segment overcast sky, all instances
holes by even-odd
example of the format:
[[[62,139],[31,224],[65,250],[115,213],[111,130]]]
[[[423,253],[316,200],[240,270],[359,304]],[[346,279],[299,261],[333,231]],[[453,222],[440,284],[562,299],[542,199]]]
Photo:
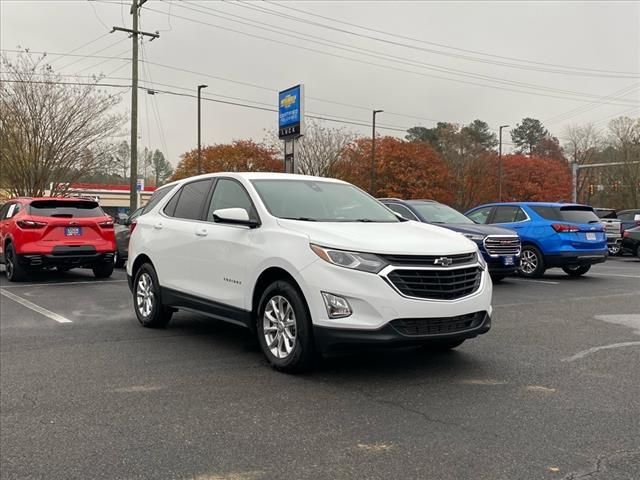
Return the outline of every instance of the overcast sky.
[[[617,114],[640,116],[640,2],[520,1],[469,2],[331,1],[262,1],[239,3],[231,1],[180,1],[148,0],[141,12],[141,30],[161,33],[158,40],[143,43],[144,60],[169,67],[141,63],[140,83],[176,93],[195,94],[197,84],[209,84],[204,96],[264,108],[277,107],[277,90],[303,82],[306,89],[306,113],[370,125],[372,108],[386,110],[377,117],[383,134],[403,136],[402,130],[415,125],[432,126],[438,121],[466,123],[480,117],[496,130],[499,124],[514,125],[526,116],[538,118],[559,138],[568,124],[593,122],[602,127]],[[1,49],[24,48],[48,52],[53,68],[65,75],[107,74],[104,83],[128,84],[131,72],[130,61],[76,56],[59,57],[52,53],[67,53],[92,41],[72,54],[131,58],[131,41],[123,32],[108,33],[112,25],[131,27],[130,3],[117,0],[33,1],[1,0]],[[139,106],[139,145],[163,149],[174,165],[182,152],[196,147],[196,99],[163,93],[151,96],[141,91]],[[203,101],[203,144],[211,144],[246,138],[260,140],[278,127],[275,112]],[[330,122],[330,126],[342,126],[370,136],[370,127]],[[129,109],[131,91],[122,88],[122,108]]]

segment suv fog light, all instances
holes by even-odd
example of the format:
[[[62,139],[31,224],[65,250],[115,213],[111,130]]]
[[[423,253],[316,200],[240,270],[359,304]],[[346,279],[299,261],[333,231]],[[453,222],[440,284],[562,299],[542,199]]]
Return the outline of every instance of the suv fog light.
[[[329,293],[321,292],[323,297],[328,316],[331,319],[342,318],[350,316],[352,312],[351,308],[348,302],[345,298]]]

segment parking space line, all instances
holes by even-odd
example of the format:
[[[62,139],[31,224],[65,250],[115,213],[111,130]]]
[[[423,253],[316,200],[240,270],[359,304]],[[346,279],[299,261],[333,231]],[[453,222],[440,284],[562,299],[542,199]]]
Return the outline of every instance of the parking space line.
[[[72,321],[56,313],[39,306],[35,304],[30,301],[11,293],[0,289],[0,294],[30,309],[59,323],[72,323]]]
[[[613,274],[605,273],[590,273],[589,275],[605,276],[614,277],[634,278],[640,278],[640,276],[636,275]]]
[[[571,362],[583,358],[588,355],[602,350],[614,349],[631,346],[640,346],[640,341],[636,341],[632,342],[625,342],[607,345],[595,347],[590,348],[582,351],[570,357],[564,358],[560,361],[567,362]]]
[[[517,281],[529,283],[537,283],[542,284],[557,285],[560,283],[559,282],[540,280],[527,279],[515,278],[510,278],[507,280],[512,281]]]
[[[68,285],[87,284],[95,284],[99,285],[107,283],[123,283],[128,281],[126,280],[107,280],[98,281],[93,280],[93,281],[62,282],[50,283],[26,284],[7,285],[0,287],[0,289],[13,288],[27,287],[50,286]]]

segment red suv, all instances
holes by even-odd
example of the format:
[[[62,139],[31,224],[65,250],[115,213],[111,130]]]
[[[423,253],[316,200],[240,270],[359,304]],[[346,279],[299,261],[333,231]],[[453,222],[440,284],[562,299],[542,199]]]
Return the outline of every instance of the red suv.
[[[97,278],[106,278],[112,274],[114,266],[114,253],[116,249],[113,221],[100,207],[97,202],[88,199],[76,198],[17,198],[9,201],[0,208],[0,262],[4,263],[8,281],[20,281],[26,279],[30,271],[55,267],[61,272],[74,268],[91,268]]]

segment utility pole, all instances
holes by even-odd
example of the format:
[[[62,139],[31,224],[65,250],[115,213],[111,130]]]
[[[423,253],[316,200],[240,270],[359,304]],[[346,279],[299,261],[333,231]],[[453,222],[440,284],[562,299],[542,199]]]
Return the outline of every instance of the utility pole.
[[[372,127],[372,143],[371,166],[371,171],[370,194],[374,197],[376,194],[376,175],[375,152],[376,124],[376,114],[384,112],[381,110],[373,110]]]
[[[197,122],[197,141],[198,145],[197,168],[197,173],[200,174],[202,173],[201,147],[201,91],[203,88],[207,88],[207,85],[202,84],[197,86],[197,113],[198,117]]]
[[[499,156],[498,169],[498,173],[499,181],[498,179],[499,189],[499,202],[503,201],[502,200],[502,129],[510,126],[508,125],[500,125],[499,128]]]
[[[138,208],[137,181],[137,115],[138,93],[138,36],[149,36],[152,40],[159,37],[158,33],[143,32],[138,30],[138,11],[147,0],[132,0],[132,5],[130,11],[132,15],[132,29],[114,26],[111,33],[115,31],[123,31],[131,34],[132,42],[132,81],[131,104],[131,138],[130,145],[131,149],[130,162],[130,213]]]

